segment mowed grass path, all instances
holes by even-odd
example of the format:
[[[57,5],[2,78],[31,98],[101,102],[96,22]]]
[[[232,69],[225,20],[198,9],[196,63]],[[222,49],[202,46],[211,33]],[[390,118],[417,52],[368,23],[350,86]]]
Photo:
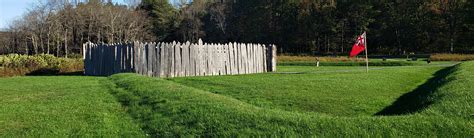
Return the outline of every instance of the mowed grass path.
[[[323,67],[317,68],[313,66],[278,66],[279,73],[274,73],[250,75],[228,76],[204,77],[176,78],[170,80],[182,84],[214,93],[229,96],[256,106],[266,108],[276,108],[289,111],[308,112],[315,112],[339,116],[348,116],[373,115],[390,105],[400,96],[413,90],[433,76],[435,72],[446,67],[436,66],[394,67],[373,67],[369,74],[365,72],[365,67]]]
[[[128,135],[143,136],[144,134],[140,128],[125,111],[121,106],[102,84],[100,81],[107,81],[107,78],[101,77],[65,76],[38,76],[34,77],[26,77],[0,78],[0,135],[26,136],[31,135],[35,136],[40,135],[72,136],[76,135],[117,136],[124,136]]]

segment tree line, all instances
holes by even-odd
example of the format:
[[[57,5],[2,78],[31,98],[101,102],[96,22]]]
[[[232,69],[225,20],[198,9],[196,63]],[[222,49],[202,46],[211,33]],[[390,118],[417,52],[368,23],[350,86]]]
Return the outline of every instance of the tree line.
[[[411,53],[474,53],[474,1],[466,0],[399,0],[395,1],[381,0],[374,1],[358,0],[212,0],[182,0],[172,5],[168,0],[148,0],[134,1],[127,5],[116,5],[109,2],[91,0],[77,4],[69,4],[65,2],[59,6],[48,6],[36,8],[31,11],[50,11],[51,7],[60,7],[47,13],[52,18],[33,18],[45,16],[41,14],[36,15],[31,12],[7,31],[12,39],[3,47],[8,52],[19,52],[31,54],[53,51],[58,55],[65,55],[69,49],[72,53],[79,53],[83,42],[89,41],[109,43],[129,41],[188,41],[195,42],[199,39],[209,42],[235,42],[277,44],[279,53],[321,55],[343,55],[349,52],[356,36],[367,30],[369,53],[399,55]]]
[[[3,33],[2,41],[0,43],[2,47],[0,53],[41,54],[52,54],[66,57],[70,54],[78,54],[82,52],[82,44],[89,41],[94,42],[113,43],[124,42],[133,40],[144,41],[149,41],[154,40],[153,34],[149,31],[151,26],[148,21],[149,19],[143,12],[124,5],[113,4],[110,0],[106,1],[98,0],[79,1],[57,0],[48,0],[33,7],[24,15],[19,19],[12,21],[7,31]]]

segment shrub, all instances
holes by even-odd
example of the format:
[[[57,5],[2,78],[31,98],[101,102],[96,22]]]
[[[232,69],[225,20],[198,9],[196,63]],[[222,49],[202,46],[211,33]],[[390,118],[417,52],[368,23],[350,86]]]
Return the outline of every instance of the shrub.
[[[69,55],[68,54],[68,58],[78,59],[83,58],[83,55],[81,54],[74,53]]]
[[[37,74],[54,74],[61,73],[78,72],[83,70],[83,64],[82,59],[59,58],[52,55],[44,54],[36,55],[32,56],[26,55],[10,54],[8,55],[0,56],[0,66],[3,68],[0,68],[1,72],[0,76],[10,76],[30,74],[30,73]]]
[[[84,67],[84,63],[82,59],[78,58],[61,58],[60,57],[58,66],[59,68],[59,72],[62,73],[75,72],[79,72],[83,71]]]
[[[36,58],[40,59],[46,63],[45,66],[45,67],[50,68],[60,68],[61,60],[63,58],[58,58],[52,55],[44,54],[40,54],[42,55],[33,56]]]
[[[474,60],[474,54],[434,54],[430,56],[430,60],[433,61],[467,61]]]

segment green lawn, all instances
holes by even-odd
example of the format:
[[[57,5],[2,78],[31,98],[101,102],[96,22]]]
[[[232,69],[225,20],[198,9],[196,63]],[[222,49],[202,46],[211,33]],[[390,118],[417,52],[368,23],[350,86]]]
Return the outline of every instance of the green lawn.
[[[451,63],[439,63],[428,65],[393,67],[371,67],[370,73],[365,73],[365,67],[349,67],[279,66],[276,73],[245,75],[163,79],[146,77],[135,74],[118,74],[106,78],[98,77],[64,76],[19,77],[0,79],[0,94],[2,94],[0,112],[0,135],[14,135],[21,134],[36,135],[40,134],[79,135],[137,135],[164,136],[194,135],[213,136],[252,135],[296,135],[339,136],[438,136],[442,137],[461,136],[470,137],[474,136],[473,108],[474,94],[474,62],[466,62],[455,66]],[[11,97],[22,97],[20,102],[10,102]]]
[[[217,94],[228,96],[263,108],[276,108],[288,111],[309,112],[315,112],[338,116],[359,116],[363,115],[370,116],[376,113],[392,103],[403,94],[412,91],[427,80],[432,77],[435,72],[446,67],[438,66],[396,67],[373,67],[370,73],[366,73],[365,67],[323,67],[317,68],[313,66],[281,66],[278,73],[232,76],[201,77],[181,78],[175,78],[170,80],[185,85]]]
[[[60,136],[89,135],[120,136],[133,135],[144,135],[138,124],[137,125],[115,99],[102,84],[101,81],[107,81],[107,78],[95,77],[71,76],[43,76],[39,77],[24,77],[0,78],[0,135],[10,135],[15,136],[22,135],[26,136],[31,135],[35,136],[40,135],[58,135]]]
[[[384,61],[381,59],[369,59],[369,65],[372,66],[423,66],[428,65],[427,61],[426,60],[428,59],[419,59],[416,61],[407,61],[407,59],[401,58],[396,58],[394,59],[386,59],[388,60]],[[316,58],[311,58],[311,60],[288,61],[278,61],[278,65],[283,66],[316,66]],[[342,61],[336,62],[338,61],[325,62],[324,61],[320,62],[321,67],[322,66],[366,66],[366,62],[364,61],[357,61],[359,62],[351,61]],[[443,64],[450,63],[449,61],[444,61],[438,62],[440,61],[436,62],[432,62],[431,65],[439,64]]]

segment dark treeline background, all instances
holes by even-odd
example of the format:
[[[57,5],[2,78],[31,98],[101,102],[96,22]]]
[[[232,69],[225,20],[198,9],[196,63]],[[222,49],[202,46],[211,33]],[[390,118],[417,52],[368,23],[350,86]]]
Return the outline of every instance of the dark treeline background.
[[[383,54],[398,55],[410,53],[474,53],[474,0],[379,0],[375,1],[359,0],[195,0],[191,2],[184,0],[173,5],[167,0],[129,0],[127,5],[115,5],[108,1],[93,0],[81,1],[52,0],[34,8],[20,20],[13,22],[10,28],[2,34],[0,42],[0,53],[21,53],[28,54],[49,53],[64,56],[68,53],[80,53],[82,44],[88,41],[110,43],[133,41],[190,41],[195,42],[200,38],[207,42],[245,42],[275,44],[279,47],[279,52],[293,54],[344,55],[349,52],[356,36],[365,31],[368,33],[368,46],[371,54]]]

